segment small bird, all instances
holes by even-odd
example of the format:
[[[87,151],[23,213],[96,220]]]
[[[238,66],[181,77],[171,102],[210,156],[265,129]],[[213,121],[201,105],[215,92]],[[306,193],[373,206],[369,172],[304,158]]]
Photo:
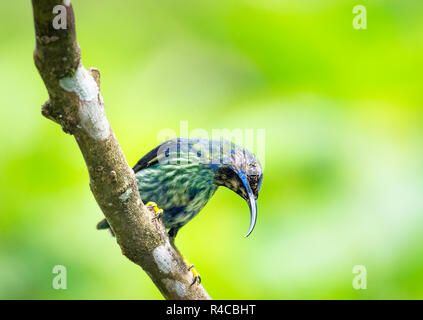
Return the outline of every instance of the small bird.
[[[248,202],[250,213],[250,226],[245,238],[252,232],[256,222],[257,214],[257,201],[263,178],[262,168],[256,156],[248,150],[226,140],[210,140],[202,138],[193,139],[183,138],[175,138],[166,141],[159,145],[144,156],[133,168],[140,196],[147,206],[152,207],[156,213],[156,218],[161,217],[164,224],[172,241],[174,241],[179,229],[199,213],[213,195],[219,186],[224,186],[235,192]],[[201,278],[194,268],[184,259],[194,276],[193,285],[196,281],[201,282]],[[97,229],[104,229],[109,228],[109,223],[104,219],[97,225]]]

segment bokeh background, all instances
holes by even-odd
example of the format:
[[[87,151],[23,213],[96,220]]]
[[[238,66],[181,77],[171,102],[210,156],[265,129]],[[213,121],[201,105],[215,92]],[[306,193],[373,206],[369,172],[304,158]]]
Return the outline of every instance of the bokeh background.
[[[248,239],[243,238],[249,223],[248,205],[228,189],[220,189],[201,213],[179,232],[177,244],[202,275],[204,285],[212,297],[226,299],[423,299],[423,162],[422,143],[423,1],[370,0],[224,0],[158,0],[92,1],[73,0],[84,66],[100,68],[102,75],[102,93],[106,103],[106,112],[130,165],[159,143],[157,134],[166,127],[179,132],[180,121],[188,121],[189,129],[266,129],[264,183],[258,202],[259,216],[256,228]],[[0,299],[162,299],[161,295],[141,269],[123,257],[114,239],[106,232],[95,231],[95,225],[103,217],[89,190],[87,170],[73,137],[63,134],[59,126],[41,116],[40,107],[47,99],[46,90],[33,64],[34,34],[30,1],[0,1],[0,25]],[[366,5],[368,12],[368,30],[354,30],[352,8],[358,4]],[[53,290],[54,265],[66,265],[68,275],[67,290]],[[353,290],[354,265],[364,265],[367,269],[367,290]]]

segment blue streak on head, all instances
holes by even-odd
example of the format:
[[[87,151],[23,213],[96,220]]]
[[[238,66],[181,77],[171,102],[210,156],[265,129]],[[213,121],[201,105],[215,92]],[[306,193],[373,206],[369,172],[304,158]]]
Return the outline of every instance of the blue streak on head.
[[[248,181],[246,172],[244,170],[240,170],[242,171],[238,173],[238,175],[240,178],[247,192],[247,193],[251,191],[250,186]]]

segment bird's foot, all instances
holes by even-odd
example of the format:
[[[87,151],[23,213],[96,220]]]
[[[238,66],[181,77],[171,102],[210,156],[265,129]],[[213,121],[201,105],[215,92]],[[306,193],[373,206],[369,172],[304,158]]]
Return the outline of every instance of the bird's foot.
[[[195,270],[194,265],[191,265],[188,269],[188,271],[191,271],[193,275],[193,281],[190,286],[194,285],[198,280],[198,284],[201,284],[201,277],[199,273]]]
[[[192,272],[193,276],[193,281],[190,286],[191,286],[198,282],[199,285],[201,282],[201,277],[199,273],[195,270],[194,265],[189,263],[187,259],[184,257],[183,256],[184,262],[188,268],[187,270]]]
[[[156,203],[154,202],[149,202],[145,205],[150,208],[153,208],[155,214],[155,218],[154,216],[153,220],[156,219],[160,218],[163,213],[163,209],[160,209]]]

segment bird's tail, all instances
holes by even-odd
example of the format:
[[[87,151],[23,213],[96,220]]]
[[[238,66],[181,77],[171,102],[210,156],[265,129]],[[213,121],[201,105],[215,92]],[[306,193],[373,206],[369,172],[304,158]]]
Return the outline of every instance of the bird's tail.
[[[99,230],[108,229],[110,228],[110,226],[107,220],[105,219],[102,220],[98,223],[96,227],[98,231]]]

